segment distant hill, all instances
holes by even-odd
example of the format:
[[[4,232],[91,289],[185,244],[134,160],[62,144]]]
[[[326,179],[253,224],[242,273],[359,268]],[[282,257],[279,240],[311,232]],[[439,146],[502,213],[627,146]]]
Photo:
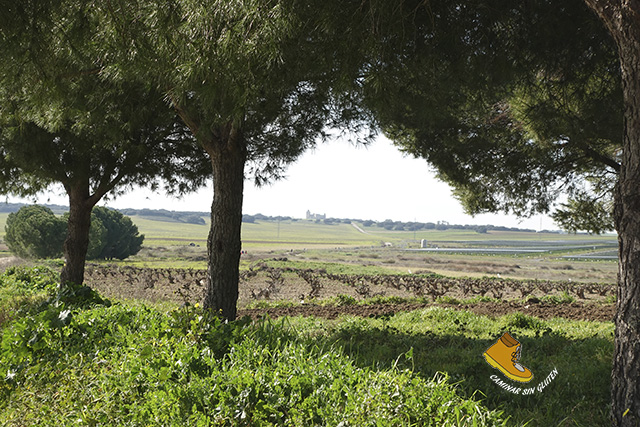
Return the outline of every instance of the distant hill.
[[[30,204],[20,203],[0,203],[0,213],[10,213],[17,212],[20,208]],[[52,210],[55,214],[60,215],[64,213],[69,211],[69,207],[67,206],[52,204],[44,204],[44,206]]]
[[[380,227],[386,230],[408,231],[431,230],[445,230],[454,229],[473,230],[479,233],[485,233],[489,231],[514,231],[535,233],[537,230],[491,225],[466,225],[450,224],[444,221],[436,223],[407,222],[395,221],[389,219],[382,221],[351,219],[326,218],[311,220],[312,221],[329,225],[341,223],[348,223],[357,222],[366,227]],[[136,209],[126,208],[117,210],[125,215],[143,217],[147,219],[158,221],[198,224],[202,225],[206,224],[204,217],[210,216],[210,212],[185,211],[171,211],[163,209]],[[254,223],[258,221],[305,221],[288,216],[267,216],[259,213],[254,215],[244,214],[242,220],[246,223]],[[0,213],[15,212],[27,204],[21,203],[0,203]],[[66,206],[46,204],[45,206],[51,209],[55,214],[62,214],[70,209]],[[557,233],[560,231],[553,231],[543,230],[547,233]]]
[[[317,219],[305,220],[328,225],[343,223],[349,224],[352,223],[359,223],[366,227],[379,227],[389,231],[409,231],[432,230],[449,230],[453,229],[468,230],[472,230],[481,233],[486,233],[489,231],[512,231],[536,233],[536,230],[511,227],[488,225],[463,225],[453,224],[443,221],[437,223],[427,222],[428,223],[394,221],[389,219],[382,221],[342,218],[325,218],[323,219]],[[271,217],[260,214],[251,215],[243,214],[243,222],[248,223],[254,223],[260,221],[302,221],[304,220],[283,216]],[[544,232],[551,233],[557,233],[560,231],[549,231],[545,230]]]
[[[131,209],[127,208],[125,209],[118,209],[122,214],[130,216],[140,216],[148,219],[162,221],[205,225],[206,221],[202,218],[211,214],[206,212],[170,211],[162,209],[161,210],[143,209]]]
[[[203,217],[211,214],[207,212],[195,212],[173,211],[163,210],[141,209],[130,209],[115,209],[125,215],[131,216],[135,215],[144,217],[149,219],[161,221],[197,224],[205,224]],[[0,213],[11,213],[16,212],[22,207],[28,205],[24,203],[0,203]],[[44,204],[43,206],[47,207],[52,210],[55,214],[60,215],[69,211],[69,207],[60,205]]]

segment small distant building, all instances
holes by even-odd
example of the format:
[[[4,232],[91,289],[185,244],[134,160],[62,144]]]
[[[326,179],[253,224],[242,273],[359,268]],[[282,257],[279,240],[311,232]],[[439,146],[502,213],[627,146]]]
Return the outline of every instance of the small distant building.
[[[426,239],[422,239],[421,242],[421,248],[423,248],[423,249],[428,247],[428,244]]]
[[[326,214],[319,214],[311,213],[310,210],[307,210],[306,213],[306,219],[309,220],[322,220],[326,219]]]

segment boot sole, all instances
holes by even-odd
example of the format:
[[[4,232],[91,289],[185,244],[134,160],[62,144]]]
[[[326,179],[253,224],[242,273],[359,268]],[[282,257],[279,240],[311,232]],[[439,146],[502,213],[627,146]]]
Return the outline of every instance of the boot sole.
[[[529,382],[533,378],[532,374],[531,377],[527,378],[520,377],[513,374],[506,370],[505,368],[492,358],[485,352],[483,355],[488,364],[494,368],[498,369],[501,372],[508,378],[518,382]]]

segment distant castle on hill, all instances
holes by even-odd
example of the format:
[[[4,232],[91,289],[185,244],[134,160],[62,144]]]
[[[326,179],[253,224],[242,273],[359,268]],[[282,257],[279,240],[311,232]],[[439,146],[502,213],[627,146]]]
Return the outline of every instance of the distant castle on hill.
[[[306,219],[309,220],[322,220],[326,219],[326,214],[317,214],[311,213],[308,209],[306,212]]]

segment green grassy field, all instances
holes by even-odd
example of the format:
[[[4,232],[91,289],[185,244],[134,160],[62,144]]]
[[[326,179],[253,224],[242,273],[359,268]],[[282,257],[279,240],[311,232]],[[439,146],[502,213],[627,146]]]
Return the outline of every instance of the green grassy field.
[[[438,244],[454,243],[461,244],[494,244],[496,240],[507,244],[510,242],[531,244],[544,244],[556,242],[566,242],[570,244],[578,244],[582,242],[615,242],[615,236],[609,235],[596,236],[583,234],[568,234],[503,231],[490,231],[486,233],[479,233],[469,230],[451,230],[391,231],[375,226],[367,227],[357,224],[365,233],[360,232],[353,225],[341,223],[329,225],[306,220],[286,220],[284,221],[258,221],[254,223],[243,223],[242,239],[246,248],[259,248],[276,249],[287,248],[292,245],[296,249],[307,246],[311,248],[343,246],[377,246],[384,242],[389,242],[396,245],[411,242],[415,243],[425,238],[429,243]],[[209,217],[202,217],[207,224],[199,225],[167,221],[161,221],[133,215],[132,219],[146,239],[145,243],[149,246],[166,245],[182,245],[186,243],[206,243],[209,228]],[[4,236],[7,213],[0,213],[0,237]]]
[[[197,305],[180,309],[175,305],[126,301],[107,303],[94,294],[67,294],[55,297],[55,275],[42,270],[0,274],[0,425],[186,425],[291,426],[328,425],[389,426],[405,425],[448,426],[592,426],[608,424],[609,380],[613,347],[613,323],[559,320],[543,320],[518,313],[492,318],[464,311],[434,307],[375,318],[343,317],[332,320],[299,317],[250,322],[246,320],[226,324],[209,317]],[[522,343],[521,363],[535,373],[531,383],[514,385],[510,392],[491,379],[498,372],[486,363],[481,354],[507,330]]]
[[[404,235],[391,236],[385,233],[379,234],[363,234],[349,224],[342,224],[326,225],[304,220],[294,221],[261,221],[254,223],[243,223],[242,232],[243,247],[247,249],[275,249],[326,248],[340,246],[364,246],[379,245],[381,240],[391,238],[395,241],[404,240]],[[141,233],[145,235],[147,245],[173,245],[193,242],[201,244],[206,243],[207,236],[209,231],[209,219],[205,217],[206,225],[198,225],[159,221],[133,216],[133,220],[138,227]]]
[[[379,246],[386,241],[394,245],[414,245],[424,238],[431,244],[481,245],[484,243],[492,245],[498,244],[507,245],[543,245],[564,243],[574,245],[586,242],[596,244],[615,243],[615,236],[608,235],[598,236],[579,234],[537,233],[505,231],[491,231],[483,234],[467,230],[450,230],[440,231],[436,230],[408,231],[389,231],[379,227],[363,227],[357,224],[365,233],[360,232],[353,225],[341,223],[328,225],[305,220],[288,220],[284,221],[259,221],[255,223],[243,223],[242,234],[243,246],[247,248],[272,249],[281,249],[320,248],[354,246]],[[145,236],[147,245],[183,244],[187,242],[201,243],[206,242],[210,221],[205,217],[206,225],[198,225],[159,221],[133,216],[133,220]]]

